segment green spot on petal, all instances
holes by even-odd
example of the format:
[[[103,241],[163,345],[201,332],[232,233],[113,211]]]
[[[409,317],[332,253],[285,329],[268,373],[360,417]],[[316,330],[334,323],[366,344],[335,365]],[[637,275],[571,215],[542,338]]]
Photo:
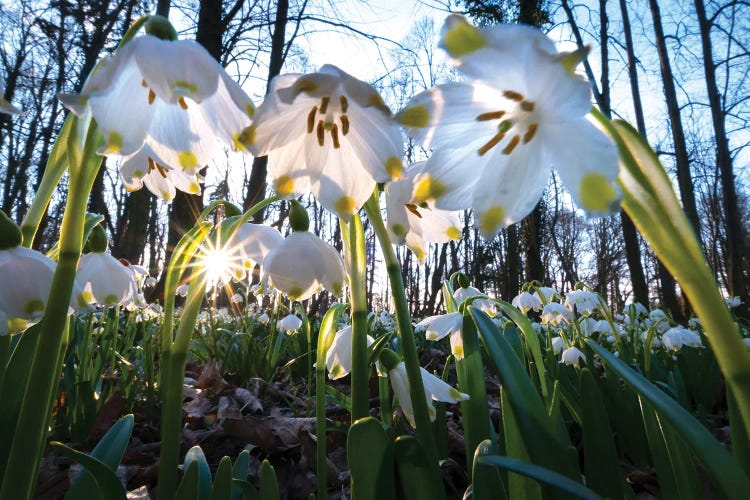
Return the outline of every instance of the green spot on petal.
[[[104,152],[107,153],[117,153],[121,151],[123,144],[123,140],[122,136],[117,132],[113,131],[109,133],[108,138],[107,145]]]
[[[403,165],[400,159],[394,156],[390,156],[386,161],[385,166],[387,172],[392,180],[400,179],[403,175]]]
[[[469,23],[461,16],[450,16],[446,22],[441,45],[452,57],[459,58],[472,53],[485,46],[487,42],[483,34],[475,27]]]
[[[23,310],[24,314],[31,316],[37,313],[43,312],[45,308],[45,305],[43,301],[39,299],[32,299],[24,304]]]
[[[499,226],[503,221],[505,215],[503,207],[497,206],[493,206],[480,216],[480,225],[481,231],[487,234],[494,234]]]
[[[398,114],[396,118],[399,123],[406,127],[413,128],[422,128],[428,125],[430,116],[427,108],[423,105],[415,105],[406,108],[400,112]]]
[[[250,125],[242,130],[241,132],[234,134],[233,139],[233,145],[235,151],[243,151],[252,145],[255,141],[256,132],[256,128],[254,125]]]
[[[608,179],[602,175],[597,173],[589,173],[584,176],[580,186],[583,208],[589,211],[596,212],[605,212],[610,210],[618,197],[614,187]]]
[[[341,215],[345,216],[349,216],[353,214],[355,209],[355,202],[353,198],[348,196],[344,196],[335,201],[335,208],[337,212]]]
[[[296,299],[302,295],[303,291],[300,287],[296,286],[292,286],[287,292],[287,295],[291,298],[296,300]]]
[[[109,294],[105,296],[104,300],[104,304],[108,306],[112,306],[116,305],[119,301],[119,298],[114,294]]]
[[[191,169],[195,169],[198,165],[198,161],[196,155],[189,151],[184,151],[179,154],[178,159],[181,167],[186,170]]]
[[[402,224],[396,223],[391,226],[391,229],[395,235],[401,238],[405,237],[407,230]]]
[[[450,226],[452,227],[447,228],[446,233],[449,238],[453,240],[457,240],[461,237],[461,233],[459,229],[454,226]]]
[[[414,199],[418,205],[419,204],[425,201],[436,199],[445,194],[446,189],[446,185],[428,175],[422,178],[416,185],[414,193]]]

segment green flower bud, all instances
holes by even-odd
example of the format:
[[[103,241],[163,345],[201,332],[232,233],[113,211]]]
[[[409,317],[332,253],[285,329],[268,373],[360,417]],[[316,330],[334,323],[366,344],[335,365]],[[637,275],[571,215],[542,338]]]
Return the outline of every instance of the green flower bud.
[[[462,273],[458,273],[457,276],[457,282],[460,288],[465,288],[469,287],[471,283],[469,279],[466,275]]]
[[[379,360],[384,367],[389,371],[395,368],[401,361],[399,357],[395,352],[388,348],[384,348],[379,355]]]
[[[309,228],[309,217],[304,207],[296,200],[290,200],[291,205],[289,217],[291,227],[293,231],[307,231]]]
[[[98,223],[92,230],[90,234],[87,242],[87,246],[90,252],[99,253],[103,253],[106,251],[108,244],[108,238],[105,229]]]
[[[19,227],[0,209],[0,250],[7,250],[19,246],[22,241],[22,234]]]
[[[144,28],[147,34],[151,35],[163,40],[173,41],[177,39],[177,32],[167,18],[159,15],[152,15],[146,23]]]

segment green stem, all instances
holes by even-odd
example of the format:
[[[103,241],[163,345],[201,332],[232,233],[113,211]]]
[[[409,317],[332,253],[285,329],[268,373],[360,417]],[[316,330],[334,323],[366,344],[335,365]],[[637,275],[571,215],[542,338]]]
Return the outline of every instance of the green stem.
[[[45,340],[37,343],[14,438],[11,447],[8,463],[0,492],[0,499],[22,499],[31,498],[36,482],[36,474],[43,447],[30,448],[28,443],[43,443],[47,430],[47,418],[59,378],[58,356],[67,344],[67,316],[78,262],[82,248],[86,208],[88,199],[101,160],[91,163],[89,168],[81,168],[71,172],[68,196],[60,233],[60,253],[51,287],[50,298],[39,328]]]
[[[352,406],[351,411],[351,422],[369,416],[369,368],[367,352],[367,314],[365,245],[363,228],[359,216],[355,214],[349,224],[349,231],[342,230],[342,235],[348,235],[349,244],[345,246],[349,268],[351,304],[352,334],[352,346],[351,395]],[[344,226],[343,220],[340,225]]]
[[[192,274],[187,298],[180,321],[176,338],[165,358],[166,377],[162,377],[162,408],[161,451],[158,482],[159,498],[173,498],[177,485],[177,470],[179,462],[182,424],[183,381],[188,352],[188,347],[205,292],[205,274],[200,270],[196,270]]]
[[[376,191],[371,198],[365,204],[364,209],[379,241],[383,253],[390,284],[392,290],[396,316],[410,392],[416,427],[416,434],[424,449],[429,455],[429,460],[437,465],[437,452],[425,396],[425,392],[420,370],[419,359],[413,332],[409,310],[402,277],[401,269],[381,214],[379,202],[379,196]]]

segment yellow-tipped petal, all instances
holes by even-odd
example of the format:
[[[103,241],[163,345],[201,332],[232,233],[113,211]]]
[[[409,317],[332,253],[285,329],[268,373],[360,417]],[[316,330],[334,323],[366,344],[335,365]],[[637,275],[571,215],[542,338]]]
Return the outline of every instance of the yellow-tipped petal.
[[[597,173],[589,173],[584,176],[581,182],[581,198],[584,209],[595,212],[604,212],[610,210],[613,204],[618,198],[616,191],[608,179],[602,175]]]

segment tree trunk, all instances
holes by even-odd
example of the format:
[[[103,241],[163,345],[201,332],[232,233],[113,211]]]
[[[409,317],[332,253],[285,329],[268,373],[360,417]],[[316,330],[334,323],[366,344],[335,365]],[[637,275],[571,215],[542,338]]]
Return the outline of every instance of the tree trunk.
[[[738,202],[732,159],[727,138],[721,96],[717,85],[710,33],[712,21],[707,18],[703,0],[694,0],[700,29],[706,85],[711,112],[716,144],[716,167],[719,173],[722,189],[726,239],[727,240],[726,265],[728,280],[728,292],[732,295],[741,297],[743,303],[740,315],[747,317],[749,312],[748,305],[750,299],[745,272],[745,243],[744,226]]]

